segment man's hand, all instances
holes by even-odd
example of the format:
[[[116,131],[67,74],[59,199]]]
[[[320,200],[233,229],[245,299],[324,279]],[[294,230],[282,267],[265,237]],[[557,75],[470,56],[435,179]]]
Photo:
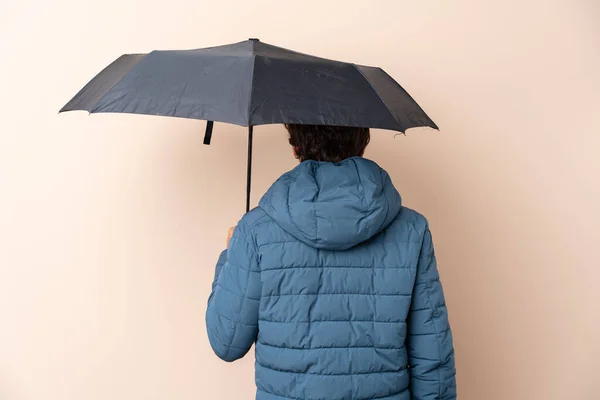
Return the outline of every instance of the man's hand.
[[[229,228],[227,239],[226,242],[227,249],[229,247],[229,243],[233,235],[235,228],[236,227],[233,227]]]

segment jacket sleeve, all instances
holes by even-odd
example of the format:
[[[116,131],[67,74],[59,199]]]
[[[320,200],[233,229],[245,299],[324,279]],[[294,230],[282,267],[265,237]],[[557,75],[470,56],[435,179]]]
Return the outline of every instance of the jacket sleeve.
[[[243,220],[235,230],[227,251],[222,253],[216,268],[214,280],[206,314],[206,324],[208,336],[211,346],[218,357],[229,362],[242,358],[250,349],[256,340],[258,333],[258,313],[261,289],[260,273],[258,269],[257,257],[253,242],[249,236]]]
[[[408,323],[407,347],[411,380],[411,394],[413,400],[456,400],[456,393],[455,362],[452,336],[442,286],[437,268],[431,234],[428,227],[424,233],[417,269],[416,277]]]

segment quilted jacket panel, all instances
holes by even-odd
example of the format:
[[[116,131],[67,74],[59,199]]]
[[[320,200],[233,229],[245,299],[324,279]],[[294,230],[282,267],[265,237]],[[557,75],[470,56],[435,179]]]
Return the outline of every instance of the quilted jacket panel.
[[[362,158],[352,158],[336,164],[307,161],[281,177],[261,200],[260,206],[244,216],[236,228],[228,250],[222,254],[217,265],[206,317],[208,336],[215,353],[227,362],[242,358],[255,344],[257,400],[361,400],[376,399],[405,400],[456,399],[454,355],[451,331],[428,224],[423,216],[401,205],[401,200],[387,173],[374,163]]]

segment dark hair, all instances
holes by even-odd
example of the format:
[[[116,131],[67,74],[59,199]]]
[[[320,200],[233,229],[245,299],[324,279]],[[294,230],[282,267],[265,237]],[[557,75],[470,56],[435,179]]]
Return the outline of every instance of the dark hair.
[[[296,150],[297,158],[302,161],[310,160],[336,163],[351,157],[362,156],[370,140],[370,133],[368,128],[347,127],[314,125],[285,124],[285,126],[290,135],[289,142]]]

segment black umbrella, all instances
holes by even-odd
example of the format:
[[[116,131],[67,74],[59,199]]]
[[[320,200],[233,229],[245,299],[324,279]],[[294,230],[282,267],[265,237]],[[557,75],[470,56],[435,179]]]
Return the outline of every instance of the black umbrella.
[[[319,58],[266,44],[255,38],[241,43],[195,50],[177,51],[154,51],[148,54],[123,55],[107,67],[88,83],[61,111],[86,110],[91,113],[128,113],[166,116],[207,120],[204,144],[210,144],[214,120],[248,127],[247,212],[250,207],[253,126],[268,124],[300,124],[379,128],[404,132],[409,128],[426,126],[438,129],[435,124],[403,88],[381,69]]]

